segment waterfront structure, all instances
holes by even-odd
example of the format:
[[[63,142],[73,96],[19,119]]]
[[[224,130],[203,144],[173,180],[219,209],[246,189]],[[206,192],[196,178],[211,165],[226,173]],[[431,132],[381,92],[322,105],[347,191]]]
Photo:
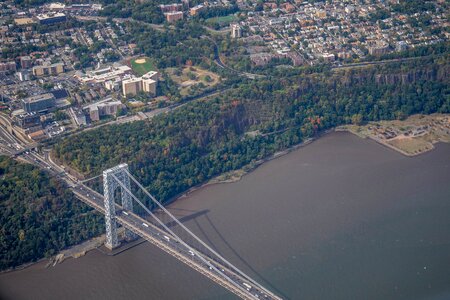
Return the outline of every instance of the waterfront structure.
[[[281,298],[262,286],[223,257],[193,233],[182,223],[176,218],[142,186],[136,178],[129,172],[127,164],[122,164],[107,170],[103,171],[103,196],[81,183],[72,183],[71,188],[77,197],[105,215],[106,237],[106,246],[112,250],[120,244],[117,233],[117,222],[125,228],[125,239],[131,239],[140,236],[149,242],[205,276],[242,299],[254,300],[259,299],[270,299],[281,300]],[[133,192],[131,183],[150,200],[150,207],[155,207],[159,209],[158,215],[154,214]],[[133,204],[137,205],[153,218],[144,218],[133,212]],[[120,187],[120,204],[116,203],[114,199],[115,191]],[[162,221],[164,216],[168,222]],[[170,228],[167,224],[174,224]],[[189,244],[184,241],[189,239]]]
[[[119,244],[117,234],[115,218],[116,213],[115,204],[114,193],[117,188],[120,188],[121,198],[121,204],[124,210],[133,211],[133,205],[131,197],[127,190],[130,190],[130,180],[127,174],[128,168],[128,164],[122,164],[113,168],[103,171],[104,198],[105,212],[106,236],[106,241],[105,246],[110,249],[116,248]],[[129,240],[135,239],[136,235],[131,230],[126,230],[126,235]],[[123,183],[122,187],[117,183],[119,179]],[[116,177],[118,180],[115,180]]]
[[[28,113],[44,111],[54,107],[55,103],[55,98],[53,94],[51,93],[45,93],[47,94],[36,95],[38,96],[33,96],[23,99],[22,102],[23,109]]]

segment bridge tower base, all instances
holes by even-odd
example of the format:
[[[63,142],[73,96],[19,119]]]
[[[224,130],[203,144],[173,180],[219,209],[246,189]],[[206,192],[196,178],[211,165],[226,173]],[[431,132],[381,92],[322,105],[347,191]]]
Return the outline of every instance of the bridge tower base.
[[[128,164],[121,164],[108,170],[103,171],[104,198],[105,214],[106,236],[106,241],[105,246],[110,249],[114,249],[120,245],[117,234],[116,213],[114,197],[115,190],[120,186],[121,194],[121,203],[124,210],[133,211],[133,205],[131,197],[117,182],[113,175],[130,191],[130,181],[127,173],[128,169]],[[125,240],[132,240],[137,238],[136,234],[125,228]]]

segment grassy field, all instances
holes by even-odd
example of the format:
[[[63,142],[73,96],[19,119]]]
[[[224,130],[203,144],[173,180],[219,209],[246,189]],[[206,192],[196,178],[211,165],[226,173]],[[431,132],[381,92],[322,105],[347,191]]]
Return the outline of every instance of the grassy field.
[[[409,155],[416,155],[433,149],[434,148],[433,144],[421,139],[410,138],[406,139],[397,139],[390,141],[386,142],[399,150],[403,151]]]
[[[410,156],[417,155],[433,149],[435,143],[442,142],[450,143],[450,114],[433,114],[431,115],[414,115],[402,121],[398,120],[371,122],[362,126],[350,125],[342,126],[336,129],[345,129],[361,137],[366,137],[374,139],[383,144],[390,146],[404,154]],[[387,138],[382,135],[387,132],[395,136]]]
[[[235,21],[238,19],[237,16],[233,15],[228,15],[226,16],[216,17],[210,18],[206,20],[207,24],[211,25],[212,26],[216,24],[217,24],[221,27],[226,26]]]
[[[220,77],[215,73],[196,67],[184,67],[181,72],[177,74],[176,68],[171,68],[165,69],[174,82],[178,84],[180,91],[181,95],[188,95],[190,92],[192,87],[198,84],[202,83],[206,87],[213,86],[220,82]]]
[[[131,67],[135,73],[139,76],[141,76],[150,71],[155,70],[156,70],[155,64],[154,64],[153,60],[147,57],[142,57],[138,58],[131,60]],[[145,62],[143,63],[137,63],[136,61],[142,60],[140,59],[145,59]]]

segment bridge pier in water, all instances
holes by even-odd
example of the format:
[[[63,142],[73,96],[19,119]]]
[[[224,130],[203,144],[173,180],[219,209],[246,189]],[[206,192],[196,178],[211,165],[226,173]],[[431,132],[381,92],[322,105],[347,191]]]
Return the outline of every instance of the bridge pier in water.
[[[106,241],[105,246],[110,249],[114,249],[120,245],[118,240],[116,218],[116,214],[114,194],[116,189],[120,187],[121,204],[124,210],[133,211],[133,205],[131,196],[126,192],[124,188],[119,185],[113,177],[114,176],[121,181],[128,190],[130,190],[130,180],[127,174],[128,168],[128,164],[121,164],[117,166],[104,171],[103,172],[103,180],[104,198],[105,214],[106,236]],[[125,229],[125,240],[131,240],[136,239],[137,235],[128,229]]]
[[[125,239],[130,240],[140,236],[160,249],[174,257],[223,287],[242,299],[247,300],[255,300],[263,298],[274,300],[282,299],[264,287],[233,265],[197,236],[183,224],[152,195],[139,182],[133,175],[129,173],[127,164],[122,164],[102,172],[104,193],[103,197],[82,184],[74,188],[74,193],[84,201],[105,214],[106,236],[105,246],[112,250],[120,245],[118,237],[116,219],[125,227]],[[148,208],[131,190],[131,182],[142,192],[160,209],[159,213],[169,218],[170,223],[176,224],[180,233],[176,233]],[[120,210],[116,213],[115,193],[120,186],[120,204],[124,211],[133,212],[133,203],[137,204],[153,218],[156,223],[150,222],[144,218],[132,213],[122,213]],[[190,240],[192,244],[187,244],[186,239]],[[103,202],[99,198],[103,198]]]

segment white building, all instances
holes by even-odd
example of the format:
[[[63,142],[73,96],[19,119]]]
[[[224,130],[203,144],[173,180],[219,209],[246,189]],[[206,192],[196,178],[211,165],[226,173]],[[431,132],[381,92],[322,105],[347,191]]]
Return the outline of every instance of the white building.
[[[159,79],[159,73],[155,71],[151,71],[138,78],[136,77],[129,78],[122,81],[122,92],[125,97],[128,95],[134,96],[141,91],[152,94],[154,96],[156,95],[156,91],[157,83]]]
[[[133,77],[133,78],[126,79],[122,81],[122,92],[125,97],[129,95],[133,96],[143,90],[142,78]]]
[[[232,24],[231,27],[231,37],[234,38],[238,38],[242,37],[242,29],[239,24]]]

